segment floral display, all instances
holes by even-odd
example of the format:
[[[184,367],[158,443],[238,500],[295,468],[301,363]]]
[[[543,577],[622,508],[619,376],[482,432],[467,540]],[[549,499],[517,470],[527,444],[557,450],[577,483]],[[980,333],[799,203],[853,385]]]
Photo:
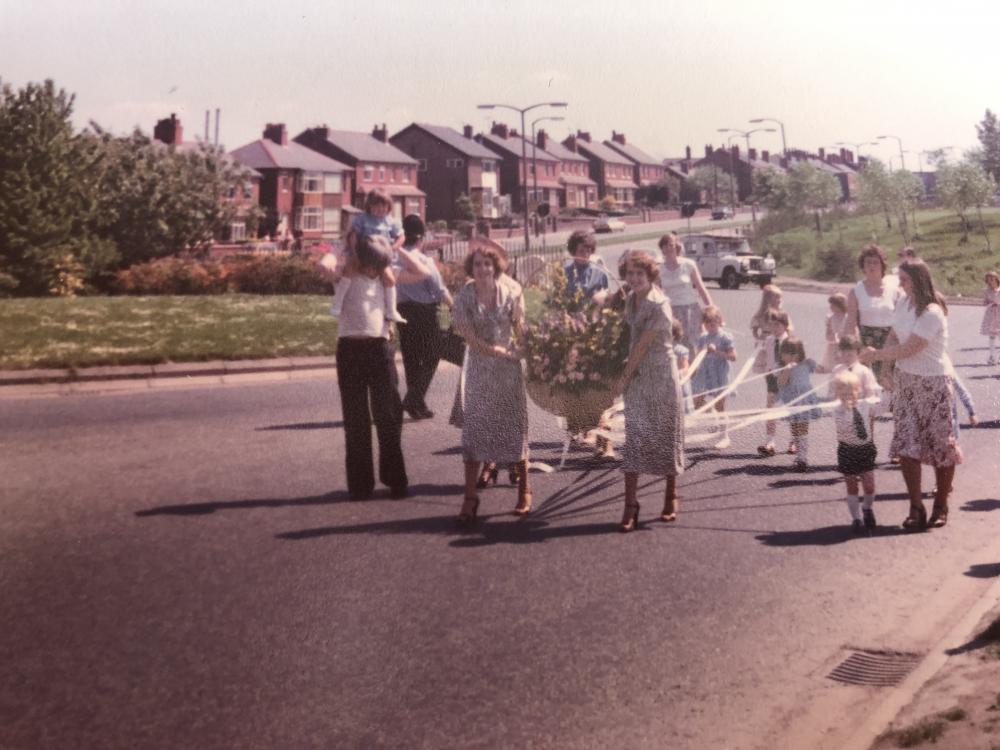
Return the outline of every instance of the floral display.
[[[613,402],[612,387],[624,369],[628,351],[628,342],[621,312],[598,306],[578,292],[574,295],[569,295],[563,269],[556,263],[549,270],[550,287],[543,304],[543,311],[536,319],[527,323],[519,341],[527,366],[528,393],[539,406],[549,412],[566,418],[570,431],[575,433],[597,426],[602,412]]]

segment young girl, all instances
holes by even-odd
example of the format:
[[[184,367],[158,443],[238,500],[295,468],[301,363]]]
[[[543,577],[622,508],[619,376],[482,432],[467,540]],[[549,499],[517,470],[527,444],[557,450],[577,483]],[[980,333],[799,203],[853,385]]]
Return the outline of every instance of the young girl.
[[[868,426],[873,416],[872,410],[876,404],[872,400],[862,398],[862,383],[855,374],[846,369],[834,376],[831,384],[839,403],[833,413],[838,441],[837,452],[838,469],[845,477],[847,495],[846,499],[854,531],[858,535],[866,528],[869,532],[877,526],[872,506],[875,496],[875,482],[874,473],[877,451]],[[858,492],[859,478],[864,491],[864,501],[860,502]]]
[[[986,306],[981,326],[981,334],[989,337],[989,356],[986,364],[990,366],[997,364],[996,347],[996,339],[1000,332],[1000,275],[993,271],[985,273],[985,280],[984,301]]]
[[[780,343],[779,353],[784,369],[778,373],[778,397],[781,402],[795,409],[807,405],[816,405],[818,401],[809,377],[816,369],[816,364],[813,360],[807,359],[802,341],[798,338],[788,337]],[[789,451],[797,454],[794,463],[794,471],[808,471],[808,434],[810,421],[819,418],[821,411],[817,408],[792,413],[786,418],[789,422],[795,451]]]
[[[730,383],[730,363],[736,360],[736,352],[731,335],[723,329],[723,317],[720,309],[714,305],[709,305],[702,313],[702,324],[705,331],[697,341],[698,350],[706,352],[704,360],[694,374],[693,381],[695,394],[694,399],[695,407],[700,408],[706,400],[713,401]],[[727,424],[723,419],[723,436],[714,446],[718,449],[727,448],[730,444]],[[715,402],[714,408],[721,415],[725,409],[725,398]]]
[[[683,380],[687,375],[688,368],[690,364],[690,353],[687,347],[681,342],[684,334],[683,327],[679,320],[673,319],[671,329],[674,343],[673,348],[677,363],[679,377]],[[693,406],[690,380],[686,380],[682,387],[682,396],[684,403],[684,409],[686,415],[693,410]]]
[[[831,310],[826,317],[826,346],[821,364],[822,372],[830,372],[832,367],[836,364],[838,359],[837,355],[838,351],[837,344],[844,332],[844,328],[847,317],[847,296],[841,293],[836,293],[827,298]]]
[[[786,311],[771,309],[765,322],[768,333],[761,346],[754,367],[756,373],[772,372],[780,366],[780,345],[788,336],[790,322]],[[766,433],[766,442],[757,449],[760,455],[766,457],[774,456],[776,452],[774,441],[776,433],[776,421],[770,420],[765,423]],[[766,405],[769,409],[777,403],[779,386],[776,374],[770,374],[765,377],[766,387]],[[795,453],[797,449],[794,440],[789,446],[789,453]]]
[[[769,334],[768,325],[768,317],[771,310],[781,310],[782,292],[776,285],[769,284],[762,287],[762,296],[760,304],[756,312],[752,317],[750,323],[751,331],[755,344],[761,344]]]
[[[364,213],[357,214],[351,224],[342,253],[332,270],[338,274],[331,314],[341,316],[343,303],[358,269],[356,257],[358,248],[361,242],[372,236],[381,236],[389,241],[395,258],[399,258],[409,268],[424,276],[417,261],[412,259],[409,252],[402,247],[405,238],[401,226],[390,214],[393,206],[391,198],[384,190],[376,188],[368,193],[365,200]],[[383,271],[380,278],[384,291],[389,318],[398,323],[406,323],[396,308],[396,277],[391,266]],[[328,268],[335,263],[325,258],[323,262]]]

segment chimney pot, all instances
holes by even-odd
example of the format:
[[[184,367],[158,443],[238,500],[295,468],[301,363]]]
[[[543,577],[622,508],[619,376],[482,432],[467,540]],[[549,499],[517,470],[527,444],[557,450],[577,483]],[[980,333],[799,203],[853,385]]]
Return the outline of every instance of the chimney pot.
[[[705,157],[708,158],[712,156],[713,148],[711,144],[706,144],[705,149]]]
[[[756,149],[752,148],[751,148],[749,149],[748,150],[748,158],[752,161],[756,161],[757,159],[757,154]]]
[[[690,146],[686,146],[685,149],[685,159],[688,161],[692,160],[691,159],[691,150]]]
[[[624,146],[626,143],[626,138],[624,133],[619,133],[613,130],[612,135],[612,141]]]
[[[538,148],[545,150],[547,146],[548,139],[548,135],[544,129],[539,129],[536,134],[536,144]]]
[[[826,156],[824,148],[820,147],[817,152],[820,160],[823,161],[826,159]]]
[[[468,139],[472,139],[473,135],[473,129],[471,125],[464,125],[463,129],[463,133],[464,137]]]
[[[280,145],[284,146],[288,144],[288,137],[286,127],[284,123],[268,123],[265,127],[263,134],[264,138],[272,141]]]
[[[383,143],[387,143],[388,139],[388,134],[387,129],[385,124],[383,122],[381,128],[376,124],[373,128],[372,132],[372,136],[377,140]]]
[[[172,112],[170,117],[159,120],[154,127],[153,138],[167,144],[174,145],[178,145],[182,143],[182,127],[180,122]]]
[[[591,133],[584,131],[577,131],[577,138],[585,142],[590,143],[591,141]]]
[[[761,153],[761,155],[762,161],[769,162],[770,162],[770,155],[769,151],[765,150],[764,149]]]

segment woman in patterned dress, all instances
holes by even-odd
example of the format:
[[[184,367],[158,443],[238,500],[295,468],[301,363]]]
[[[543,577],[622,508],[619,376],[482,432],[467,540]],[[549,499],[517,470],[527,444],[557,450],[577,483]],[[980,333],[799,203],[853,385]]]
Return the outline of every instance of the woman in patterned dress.
[[[465,260],[465,272],[472,279],[456,294],[452,316],[455,327],[463,336],[468,347],[462,398],[462,448],[464,463],[465,497],[457,522],[467,526],[476,520],[479,502],[477,487],[481,463],[487,461],[518,465],[518,501],[514,511],[518,516],[530,513],[532,502],[527,469],[528,443],[527,400],[519,353],[514,349],[514,335],[524,320],[524,301],[521,287],[505,275],[506,261],[495,245],[485,239],[474,244]]]
[[[684,422],[677,366],[673,349],[672,318],[669,300],[655,284],[660,273],[653,258],[645,252],[630,252],[625,262],[625,279],[631,290],[626,300],[625,316],[630,330],[630,348],[627,364],[615,390],[624,395],[625,437],[623,470],[625,483],[625,508],[620,530],[628,533],[638,527],[639,503],[637,499],[638,476],[642,473],[666,476],[666,486],[661,521],[675,521],[677,512],[676,477],[683,472]]]
[[[902,343],[890,344],[879,350],[869,346],[862,353],[862,362],[895,361],[896,408],[894,414],[895,428],[890,451],[899,458],[911,505],[910,512],[903,524],[904,530],[913,531],[946,525],[948,516],[948,501],[956,465],[961,461],[952,409],[954,394],[946,351],[948,335],[947,307],[942,296],[935,290],[929,268],[921,261],[904,262],[899,269],[900,286],[905,295],[897,305],[893,325],[894,339]],[[934,466],[936,486],[932,515],[928,520],[922,499],[921,464]]]

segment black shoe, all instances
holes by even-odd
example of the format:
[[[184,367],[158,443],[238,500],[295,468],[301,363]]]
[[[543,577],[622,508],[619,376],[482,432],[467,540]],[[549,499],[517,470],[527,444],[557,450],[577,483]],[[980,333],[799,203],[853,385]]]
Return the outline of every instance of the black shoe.
[[[396,487],[391,487],[390,490],[390,495],[389,495],[391,499],[402,499],[408,497],[408,489],[407,485],[404,485]]]
[[[871,531],[877,527],[876,519],[874,513],[872,509],[862,509],[864,526]]]
[[[852,522],[852,530],[855,536],[859,536],[865,534],[865,527],[861,519],[854,519]]]
[[[422,414],[423,414],[419,407],[403,403],[403,410],[415,421],[419,420],[423,418]]]
[[[436,414],[425,406],[419,409],[420,419],[432,419]]]

